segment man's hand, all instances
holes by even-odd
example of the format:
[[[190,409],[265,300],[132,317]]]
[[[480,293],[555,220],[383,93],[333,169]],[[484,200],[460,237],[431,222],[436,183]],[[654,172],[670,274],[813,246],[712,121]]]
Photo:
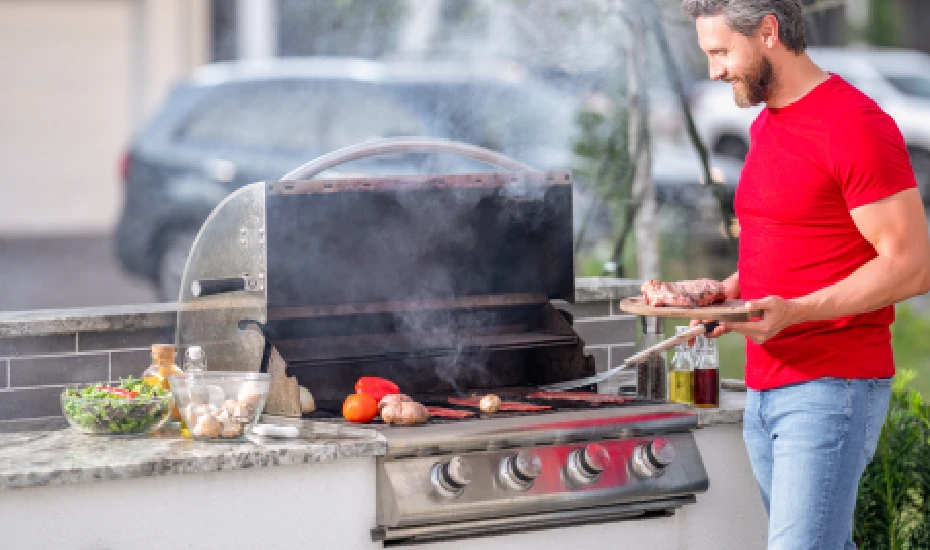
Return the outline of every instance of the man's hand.
[[[743,334],[757,344],[761,344],[771,339],[787,327],[805,321],[804,308],[794,300],[787,300],[777,296],[770,296],[759,300],[747,301],[746,308],[752,310],[763,310],[763,315],[761,319],[745,322],[733,322],[727,323],[728,329]]]
[[[721,282],[725,289],[727,299],[739,299],[740,295],[739,276],[737,272]],[[718,324],[717,328],[710,333],[704,335],[709,338],[718,338],[730,332],[731,328],[725,323],[721,321]],[[692,320],[689,325],[692,327],[702,323],[708,322],[710,320]],[[694,345],[694,338],[689,343],[689,345]]]

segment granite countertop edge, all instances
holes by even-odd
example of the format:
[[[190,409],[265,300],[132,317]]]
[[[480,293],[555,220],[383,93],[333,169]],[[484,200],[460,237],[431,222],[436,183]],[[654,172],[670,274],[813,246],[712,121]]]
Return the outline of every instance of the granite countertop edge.
[[[364,458],[384,455],[387,451],[387,440],[376,430],[341,426],[337,424],[300,421],[301,436],[296,439],[279,439],[251,437],[249,441],[228,443],[197,442],[183,438],[178,434],[167,437],[112,438],[80,434],[70,429],[0,433],[0,491],[44,486],[224,471],[294,465],[319,464],[341,459]]]
[[[91,331],[133,330],[175,326],[178,306],[174,303],[155,303],[150,304],[62,309],[54,309],[12,312],[0,312],[0,338],[7,337],[38,336],[52,334]]]
[[[706,427],[731,424],[742,424],[746,395],[746,387],[742,380],[728,379],[722,381],[722,388],[720,394],[720,406],[716,408],[695,408],[698,414],[698,427]]]

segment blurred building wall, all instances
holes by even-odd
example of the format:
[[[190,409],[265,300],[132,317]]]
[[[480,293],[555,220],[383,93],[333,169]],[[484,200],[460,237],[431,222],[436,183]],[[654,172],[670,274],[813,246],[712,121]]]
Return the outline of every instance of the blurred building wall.
[[[121,199],[117,166],[120,155],[132,132],[157,105],[173,82],[209,59],[209,9],[208,0],[2,0],[0,10],[0,120],[0,235],[98,233],[108,231],[114,225]]]

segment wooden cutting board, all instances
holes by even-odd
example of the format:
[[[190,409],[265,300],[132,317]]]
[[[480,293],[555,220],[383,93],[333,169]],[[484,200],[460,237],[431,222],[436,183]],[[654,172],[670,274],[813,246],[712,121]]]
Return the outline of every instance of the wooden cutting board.
[[[744,301],[740,300],[728,300],[720,304],[710,306],[686,308],[688,307],[653,306],[647,305],[644,298],[640,296],[623,299],[619,303],[620,309],[628,313],[639,315],[672,318],[681,318],[697,320],[732,321],[739,322],[762,316],[762,309],[748,310]]]

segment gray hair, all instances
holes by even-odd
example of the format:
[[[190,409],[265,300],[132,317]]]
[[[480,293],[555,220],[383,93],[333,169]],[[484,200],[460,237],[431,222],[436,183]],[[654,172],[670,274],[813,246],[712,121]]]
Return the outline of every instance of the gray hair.
[[[723,14],[726,18],[731,28],[744,35],[751,36],[759,27],[765,16],[771,14],[778,20],[779,37],[788,49],[800,54],[807,48],[803,7],[800,0],[682,0],[682,8],[685,13],[693,18]]]

